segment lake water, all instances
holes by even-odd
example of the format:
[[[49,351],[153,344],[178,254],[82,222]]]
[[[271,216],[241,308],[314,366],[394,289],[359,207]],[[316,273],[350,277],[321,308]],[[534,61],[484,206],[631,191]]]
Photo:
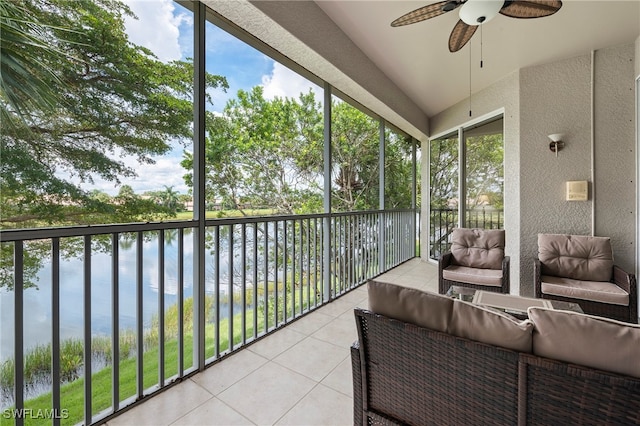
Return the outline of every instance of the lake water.
[[[34,346],[51,342],[52,331],[51,286],[51,263],[48,259],[38,272],[37,288],[29,288],[24,290],[24,345],[25,353]],[[60,259],[60,339],[83,337],[84,275],[82,259]],[[112,287],[111,254],[94,251],[92,256],[91,315],[92,335],[109,335],[111,331]],[[136,243],[120,242],[119,291],[120,329],[136,329]],[[158,259],[158,237],[150,234],[143,244],[143,322],[146,327],[150,325],[153,316],[158,314],[158,290],[159,286]],[[14,325],[13,292],[0,289],[0,361],[13,357]],[[165,246],[164,303],[166,309],[177,302],[178,294],[178,243],[167,238]],[[185,232],[184,243],[184,298],[192,297],[193,267],[193,240],[190,233]],[[220,276],[226,277],[228,266],[228,251],[221,243]],[[214,279],[208,278],[205,283],[205,292],[213,294],[215,287]],[[213,260],[209,254],[207,258],[207,277],[213,277]],[[221,292],[226,293],[227,285],[224,277]],[[221,316],[226,315],[226,309],[221,309]]]

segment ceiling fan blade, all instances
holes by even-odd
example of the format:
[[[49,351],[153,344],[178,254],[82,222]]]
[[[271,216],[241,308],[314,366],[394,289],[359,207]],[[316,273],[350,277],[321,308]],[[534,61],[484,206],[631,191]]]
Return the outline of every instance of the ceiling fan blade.
[[[445,0],[422,7],[412,11],[402,16],[391,22],[391,26],[395,27],[407,25],[419,22],[441,15],[458,7],[461,3],[455,0]]]
[[[500,11],[500,14],[514,18],[521,18],[526,19],[543,17],[551,15],[557,12],[562,6],[562,1],[558,0],[513,0],[507,1]]]
[[[479,26],[473,26],[467,25],[463,20],[459,20],[452,30],[449,40],[449,49],[452,53],[457,51],[464,47],[471,38]]]

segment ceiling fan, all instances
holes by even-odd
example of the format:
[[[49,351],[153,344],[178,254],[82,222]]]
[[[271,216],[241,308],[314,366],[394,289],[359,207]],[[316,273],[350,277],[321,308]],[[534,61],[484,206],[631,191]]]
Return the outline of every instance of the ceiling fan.
[[[444,14],[460,7],[459,20],[454,27],[449,38],[449,52],[456,52],[466,45],[473,35],[480,24],[486,23],[499,13],[508,17],[529,19],[548,16],[557,12],[562,7],[562,1],[557,0],[445,0],[422,7],[408,13],[398,18],[391,23],[392,28],[420,22]]]

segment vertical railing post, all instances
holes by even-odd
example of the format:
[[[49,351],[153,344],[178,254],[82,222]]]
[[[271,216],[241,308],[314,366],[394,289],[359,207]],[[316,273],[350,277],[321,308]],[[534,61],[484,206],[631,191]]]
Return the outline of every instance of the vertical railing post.
[[[112,389],[112,407],[114,412],[119,411],[120,395],[119,391],[120,363],[119,328],[119,249],[119,233],[113,233],[111,237],[112,250],[112,264],[111,262],[112,286],[111,292],[112,300]]]
[[[61,370],[60,335],[60,242],[59,238],[52,238],[52,255],[51,259],[52,265],[52,305],[51,303],[52,312],[51,316],[52,320],[51,328],[52,332],[52,406],[54,414],[53,419],[54,426],[60,425],[60,416],[57,414],[61,413],[61,393],[60,389],[61,383],[60,368]]]
[[[177,260],[178,264],[177,269],[177,310],[178,312],[177,319],[178,353],[177,365],[178,371],[178,377],[182,378],[184,369],[184,230],[182,227],[178,233],[178,245]]]
[[[24,260],[23,241],[19,240],[14,242],[14,401],[16,412],[20,414],[15,417],[15,426],[22,426],[24,423],[23,407],[24,409],[24,349],[23,345],[24,319],[23,315],[24,303]]]
[[[165,350],[164,346],[165,336],[165,312],[164,314],[165,302],[165,231],[160,229],[158,237],[158,383],[159,387],[164,387],[165,383]]]
[[[136,334],[137,349],[136,364],[137,368],[136,379],[137,399],[142,399],[144,392],[144,340],[143,317],[143,241],[144,233],[141,231],[137,231],[136,250]]]
[[[92,284],[91,279],[91,256],[92,252],[91,247],[91,235],[84,236],[84,316],[83,320],[84,324],[84,416],[86,425],[92,424],[92,382],[91,378],[92,373],[91,358],[91,325],[92,321],[91,304],[91,288]]]
[[[228,350],[230,353],[233,349],[234,323],[234,294],[233,290],[234,280],[234,238],[235,226],[232,224],[228,226],[228,235],[227,239],[228,243],[228,288],[227,292],[228,308]]]

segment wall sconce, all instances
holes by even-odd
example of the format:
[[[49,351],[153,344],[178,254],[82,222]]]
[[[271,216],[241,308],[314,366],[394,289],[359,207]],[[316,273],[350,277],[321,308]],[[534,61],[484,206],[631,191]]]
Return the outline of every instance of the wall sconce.
[[[556,154],[556,158],[558,155],[558,151],[559,151],[564,148],[564,143],[562,140],[563,135],[561,134],[552,134],[548,136],[551,141],[549,145],[549,149]]]

